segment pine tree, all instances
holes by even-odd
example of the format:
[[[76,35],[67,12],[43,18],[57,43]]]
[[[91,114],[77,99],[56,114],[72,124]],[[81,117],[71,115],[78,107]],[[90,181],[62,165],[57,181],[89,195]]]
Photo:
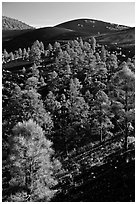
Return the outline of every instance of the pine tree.
[[[72,147],[78,144],[80,144],[81,140],[82,140],[86,133],[86,130],[88,123],[89,107],[85,100],[80,92],[82,86],[78,79],[76,77],[75,79],[71,79],[70,84],[69,98],[68,99],[66,102],[67,102],[68,115],[68,119],[67,128],[66,135],[68,135],[68,139],[71,138],[70,141],[76,141],[71,143]],[[75,145],[74,144],[75,142]]]
[[[24,60],[27,54],[26,48],[23,48],[23,54],[22,52],[23,60]]]
[[[131,58],[128,58],[127,60],[127,64],[129,68],[129,70],[130,68],[132,72],[135,72],[135,66],[134,61],[132,62]]]
[[[26,68],[24,66],[22,69],[22,74],[24,75],[26,72]]]
[[[42,100],[40,99],[40,95],[39,95],[34,88],[27,90],[21,90],[19,86],[16,85],[12,92],[10,89],[12,95],[4,107],[3,112],[3,129],[2,127],[3,135],[3,199],[5,200],[9,192],[9,190],[7,190],[8,186],[8,184],[10,169],[8,166],[8,159],[7,157],[9,153],[10,147],[8,140],[8,139],[12,137],[12,128],[20,121],[28,120],[32,118],[35,121],[44,129],[45,133],[48,137],[51,137],[51,131],[53,127],[53,122],[49,113],[44,108]]]
[[[52,51],[53,49],[52,45],[49,43],[48,48],[49,51]]]
[[[91,115],[93,119],[93,126],[94,130],[96,127],[96,133],[98,132],[100,136],[100,140],[102,143],[102,141],[107,135],[107,138],[110,134],[112,137],[112,133],[109,130],[113,128],[114,127],[111,121],[111,119],[114,115],[111,113],[110,106],[110,101],[108,97],[104,91],[103,90],[99,90],[96,94],[96,98],[93,102],[91,110]]]
[[[4,57],[4,60],[7,62],[9,55],[7,51],[6,50],[5,48],[3,53]]]
[[[101,60],[99,53],[96,52],[95,54],[96,56],[96,61],[98,62],[102,61]]]
[[[81,90],[82,86],[80,82],[77,78],[73,78],[75,79],[70,79],[70,97],[73,101],[73,97],[75,99],[80,93],[80,88]]]
[[[111,54],[111,55],[107,57],[106,61],[106,65],[108,72],[109,76],[109,80],[113,74],[117,71],[118,65],[117,56],[113,54]]]
[[[15,55],[14,53],[15,59],[17,59],[19,58],[19,51],[17,50],[15,50]]]
[[[104,46],[104,44],[101,48],[101,56],[100,56],[102,61],[105,62],[106,60],[106,52],[107,52]]]
[[[51,112],[54,116],[56,115],[56,111],[60,109],[61,105],[60,106],[60,102],[57,101],[55,95],[51,92],[53,91],[50,91],[47,96],[44,102],[44,104],[47,110]]]
[[[39,70],[37,65],[36,64],[35,62],[31,68],[31,72],[33,77],[39,78]]]
[[[20,90],[20,88],[19,87],[16,91],[15,89],[11,98],[7,104],[3,111],[3,119],[5,122],[3,125],[3,133],[5,136],[6,138],[6,135],[10,136],[10,134],[11,130],[16,123],[20,121],[28,120],[31,118],[39,124],[43,129],[47,131],[47,130],[49,131],[45,133],[49,134],[50,133],[53,126],[53,123],[50,115],[44,108],[43,102],[42,102],[40,94],[38,94],[36,90],[32,88],[27,90]]]
[[[123,107],[121,110],[121,124],[123,121],[124,125],[125,143],[125,148],[127,148],[128,127],[128,123],[131,122],[131,123],[134,122],[135,104],[135,98],[134,100],[135,94],[135,74],[129,68],[125,62],[122,66],[120,71],[116,72],[113,78],[113,83],[116,97],[115,98],[118,102],[122,103]]]
[[[103,83],[105,83],[107,81],[108,71],[106,67],[106,64],[104,62],[100,62],[96,64],[94,73],[93,74],[94,79],[96,77],[97,80]]]
[[[40,42],[39,47],[42,53],[44,53],[44,46],[43,42]]]
[[[41,54],[40,45],[39,41],[35,41],[31,47],[31,49],[29,54],[30,60],[37,64],[39,64],[41,58]]]
[[[37,39],[33,44],[34,46],[40,48],[40,43]]]
[[[95,51],[96,45],[96,41],[95,37],[91,37],[89,40],[90,44],[91,42],[91,47],[94,53]]]
[[[69,64],[68,63],[65,67],[66,71],[65,69],[65,77],[69,78],[71,76],[69,75],[73,75],[72,74],[71,68]]]
[[[29,48],[28,46],[27,53],[30,54],[31,48],[30,50],[30,46]]]
[[[11,175],[10,186],[11,193],[9,201],[20,202],[18,201],[26,202],[49,201],[53,197],[57,190],[52,190],[52,187],[56,185],[57,181],[55,178],[55,174],[61,167],[59,162],[54,162],[54,152],[51,147],[52,143],[48,140],[47,140],[41,127],[32,120],[30,119],[29,121],[21,123],[19,122],[13,129],[13,137],[10,138],[11,149],[10,156],[10,171]],[[55,167],[55,163],[59,165]]]
[[[82,38],[80,36],[80,46],[82,49],[84,44]]]
[[[33,76],[27,79],[25,89],[29,90],[30,89],[37,89],[38,83],[38,78]]]
[[[22,53],[23,53],[21,48],[18,49],[19,57],[22,57]]]
[[[55,42],[54,45],[54,50],[60,49],[61,47],[59,42]]]
[[[12,52],[9,53],[10,61],[13,61],[14,60],[14,56]]]

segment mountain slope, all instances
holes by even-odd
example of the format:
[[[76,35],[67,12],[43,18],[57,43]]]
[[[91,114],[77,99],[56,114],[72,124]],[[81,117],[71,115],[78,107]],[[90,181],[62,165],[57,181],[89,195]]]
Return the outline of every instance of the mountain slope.
[[[70,21],[60,24],[55,26],[58,27],[65,28],[75,30],[79,32],[85,32],[89,34],[94,34],[94,35],[98,34],[107,33],[112,33],[112,32],[121,30],[129,28],[129,27],[121,25],[105,22],[97,20],[91,19],[78,19]]]
[[[129,28],[131,29],[121,30],[123,31],[118,31],[114,33],[101,35],[97,37],[96,36],[96,40],[99,42],[97,43],[106,44],[113,44],[122,45],[126,44],[135,45],[135,28]]]
[[[38,29],[30,30],[17,36],[16,34],[11,40],[7,41],[3,38],[3,48],[7,49],[7,51],[12,51],[19,48],[19,47],[23,48],[26,47],[30,47],[33,43],[33,42],[37,40],[41,41],[45,44],[50,43],[48,42],[53,42],[57,40],[68,40],[73,39],[80,36],[88,36],[84,33],[79,32],[69,29],[54,27],[46,27]]]
[[[18,36],[22,35],[23,34],[31,31],[33,29],[27,29],[23,30],[2,30],[2,39],[3,43],[11,40]]]
[[[19,30],[30,29],[34,29],[34,28],[18,20],[4,16],[2,16],[2,30]]]
[[[30,47],[33,43],[33,42],[37,40],[41,41],[46,45],[49,43],[53,43],[56,41],[72,40],[78,38],[76,37],[81,37],[84,39],[88,38],[95,35],[97,43],[106,44],[112,44],[110,45],[117,44],[124,44],[124,46],[129,46],[129,44],[133,46],[135,45],[135,28],[114,24],[108,23],[106,22],[89,19],[77,19],[79,20],[75,20],[63,23],[54,27],[46,27],[37,29],[19,30],[3,30],[2,33],[2,41],[3,49],[5,49],[8,51],[13,51],[19,48]]]

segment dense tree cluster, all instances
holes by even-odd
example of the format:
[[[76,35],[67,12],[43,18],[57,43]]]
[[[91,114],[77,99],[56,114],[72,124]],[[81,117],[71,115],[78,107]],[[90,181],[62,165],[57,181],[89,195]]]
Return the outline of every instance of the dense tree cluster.
[[[35,41],[31,48],[16,51],[14,55],[4,50],[3,58],[6,63],[10,57],[11,60],[20,57],[24,60],[27,59],[33,62],[33,66],[28,68],[24,67],[20,70],[12,71],[3,70],[3,162],[4,174],[3,179],[5,193],[9,188],[11,193],[6,199],[13,201],[47,201],[55,194],[51,187],[57,182],[53,173],[56,169],[57,160],[53,159],[53,148],[58,156],[62,154],[66,156],[72,151],[91,143],[98,141],[103,141],[122,134],[125,138],[123,145],[127,148],[127,140],[128,136],[134,136],[134,126],[135,120],[134,116],[135,108],[134,100],[135,88],[135,70],[134,59],[129,59],[125,62],[118,61],[117,56],[108,52],[104,45],[98,52],[95,37],[85,41],[81,39],[70,41],[66,44],[62,45],[58,42],[48,45],[45,49],[43,42]],[[15,194],[17,185],[20,190]],[[8,172],[9,178],[4,178]],[[11,167],[11,172],[8,171]],[[26,173],[26,168],[29,169]]]

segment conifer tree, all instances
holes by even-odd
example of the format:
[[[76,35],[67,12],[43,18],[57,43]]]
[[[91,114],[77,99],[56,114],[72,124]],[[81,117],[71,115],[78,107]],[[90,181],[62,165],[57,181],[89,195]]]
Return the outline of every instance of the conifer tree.
[[[4,57],[4,60],[7,62],[9,55],[7,51],[6,50],[5,48],[3,53]]]
[[[100,56],[102,61],[105,62],[106,60],[106,52],[107,52],[104,46],[104,44],[101,49],[101,56]]]
[[[50,113],[45,110],[44,106],[39,94],[37,93],[35,89],[32,88],[27,90],[21,90],[21,88],[20,87],[16,85],[14,89],[10,90],[12,95],[6,104],[3,110],[3,129],[2,127],[3,135],[3,199],[5,200],[8,194],[9,190],[7,190],[8,186],[9,174],[10,171],[8,165],[8,161],[7,157],[9,153],[10,147],[8,140],[12,135],[12,129],[19,121],[21,122],[25,120],[27,121],[31,118],[39,124],[43,129],[48,137],[50,137],[51,131],[53,127],[53,122],[51,118]]]
[[[23,61],[26,57],[27,53],[26,48],[23,48],[22,57],[23,55]]]
[[[126,63],[125,63],[121,65],[123,66],[122,67],[120,71],[116,72],[113,78],[113,83],[114,87],[112,88],[114,89],[116,94],[115,99],[123,105],[121,111],[120,118],[122,124],[123,121],[124,125],[125,145],[125,148],[127,148],[128,127],[128,123],[131,122],[131,123],[134,122],[135,104],[135,76],[134,72],[131,71]]]
[[[39,47],[42,53],[44,53],[44,46],[43,42],[40,42]]]
[[[80,36],[80,46],[82,49],[84,44],[82,38]]]
[[[30,50],[30,46],[29,48],[28,46],[27,53],[30,54],[31,48]]]
[[[35,62],[31,68],[31,72],[33,77],[39,78],[39,70],[36,64]]]
[[[61,167],[59,162],[54,162],[54,152],[50,145],[52,145],[51,141],[47,140],[41,127],[31,119],[29,121],[21,123],[19,122],[13,129],[13,137],[10,138],[11,149],[10,154],[10,162],[11,166],[10,171],[11,175],[10,186],[11,192],[12,192],[10,196],[9,201],[20,202],[20,201],[25,202],[48,201],[53,197],[57,190],[52,190],[52,187],[57,184],[57,180],[55,179],[55,175],[54,173],[58,171]]]
[[[47,96],[44,102],[44,104],[47,110],[49,110],[55,117],[56,114],[56,112],[59,108],[60,110],[61,104],[60,106],[60,102],[57,101],[55,95],[51,92],[53,91],[50,91]]]
[[[52,45],[49,43],[48,48],[49,51],[52,51],[53,49]]]
[[[93,72],[93,77],[96,77],[97,80],[103,83],[105,83],[107,79],[108,73],[108,69],[107,71],[106,64],[104,62],[100,62],[96,64],[94,74]]]
[[[77,145],[76,143],[81,141],[86,133],[86,128],[88,124],[88,121],[89,107],[85,100],[80,92],[82,86],[78,79],[76,77],[75,79],[71,79],[70,84],[70,86],[69,97],[67,101],[68,117],[69,121],[68,123],[68,127],[66,133],[71,139],[72,140],[76,141],[75,145]],[[73,139],[71,138],[72,136],[73,138]],[[73,143],[72,146],[74,145]]]
[[[29,54],[30,60],[37,64],[39,64],[41,58],[41,54],[40,45],[39,41],[35,41],[31,47],[31,49]]]
[[[65,75],[68,79],[72,73],[71,68],[69,64],[68,63],[65,67],[66,71],[65,69]]]
[[[99,53],[96,52],[95,54],[96,56],[96,61],[99,62],[100,62],[101,59]]]
[[[14,53],[15,59],[17,59],[19,58],[19,51],[17,50],[15,50],[15,55]]]
[[[47,131],[47,130],[49,131],[45,133],[49,134],[50,133],[53,126],[53,123],[50,115],[44,108],[43,102],[42,102],[40,94],[38,94],[36,90],[32,88],[30,89],[25,90],[21,90],[20,87],[17,87],[16,91],[15,89],[12,96],[8,103],[3,111],[3,118],[5,122],[6,120],[6,124],[3,124],[3,135],[8,134],[9,137],[10,135],[11,130],[16,123],[20,121],[28,120],[31,118],[39,124],[43,129]],[[8,126],[6,129],[6,125]]]
[[[110,107],[109,109],[110,103],[110,101],[108,97],[104,91],[103,90],[99,90],[96,95],[96,101],[95,99],[92,105],[91,112],[91,113],[93,120],[93,125],[94,129],[96,126],[96,131],[99,133],[100,137],[100,139],[101,143],[103,139],[107,136],[112,135],[112,134],[109,130],[113,128],[114,127],[111,121],[111,119],[114,115],[111,112]]]
[[[59,42],[55,42],[54,45],[54,50],[57,50],[58,48],[58,51],[61,47]]]
[[[27,79],[25,89],[29,90],[30,89],[37,89],[38,83],[38,78],[33,76]]]
[[[18,49],[19,57],[22,57],[22,53],[23,53],[21,48]]]
[[[118,67],[118,63],[116,55],[112,54],[111,55],[107,57],[106,61],[106,65],[109,75],[109,79],[110,79],[112,75],[116,72]]]
[[[14,60],[14,56],[12,52],[9,53],[10,61],[13,61]]]
[[[94,53],[95,51],[96,45],[96,41],[95,37],[91,37],[89,40],[90,44],[91,42],[91,47]]]

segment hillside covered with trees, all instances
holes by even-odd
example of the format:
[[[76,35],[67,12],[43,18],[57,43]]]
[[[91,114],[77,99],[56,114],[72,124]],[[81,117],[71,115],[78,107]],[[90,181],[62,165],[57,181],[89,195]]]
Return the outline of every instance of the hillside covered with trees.
[[[2,30],[21,30],[30,29],[34,29],[34,28],[28,25],[27,24],[20,21],[16,19],[7,17],[6,16],[2,16]]]
[[[114,52],[107,49],[107,45],[101,45],[97,43],[95,38],[91,37],[86,39],[78,38],[62,43],[56,41],[45,46],[43,42],[36,40],[31,47],[18,48],[13,52],[8,52],[5,48],[2,53],[3,81],[2,92],[3,142],[3,201],[41,202],[52,201],[86,201],[111,202],[113,201],[134,202],[135,198],[134,178],[135,172],[134,157],[135,119],[135,58],[133,54],[130,58],[128,51],[122,59],[123,54],[121,48]]]

